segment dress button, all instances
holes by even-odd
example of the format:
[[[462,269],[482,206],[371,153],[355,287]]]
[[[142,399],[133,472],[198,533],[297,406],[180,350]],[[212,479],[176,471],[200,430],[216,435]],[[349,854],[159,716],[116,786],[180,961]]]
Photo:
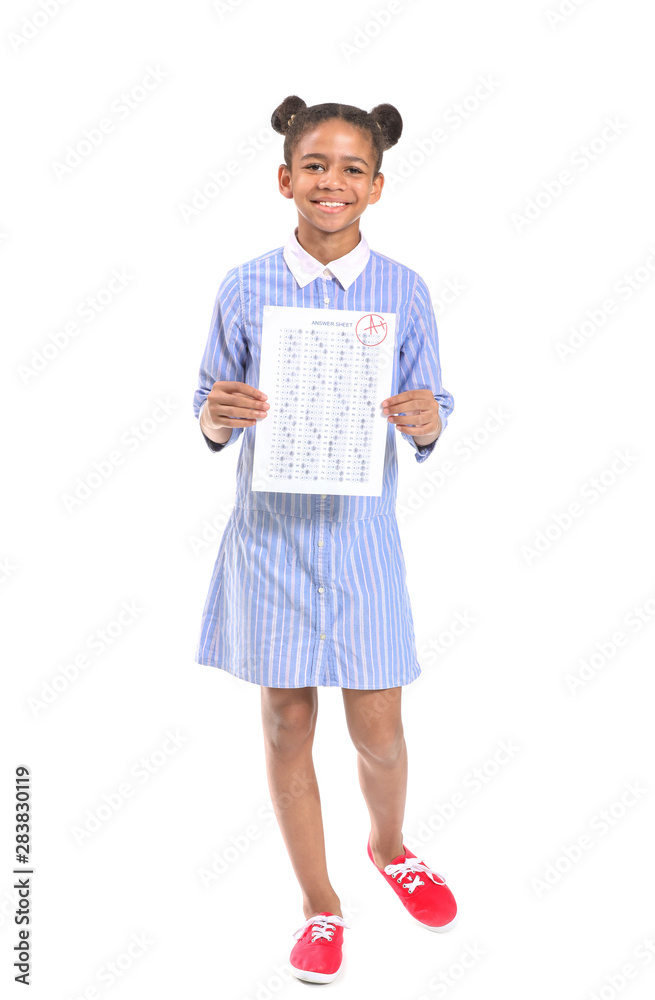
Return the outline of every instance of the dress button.
[[[324,301],[324,304],[329,304],[330,301],[328,297],[325,297],[323,301]]]
[[[329,269],[325,268],[323,272],[324,276],[329,277],[327,278],[331,277],[331,273],[330,273]]]
[[[320,639],[325,639],[325,634],[323,633],[320,634]]]
[[[319,593],[323,593],[324,591],[324,587],[319,587],[318,590]]]
[[[320,495],[322,499],[324,499],[328,496],[326,494],[322,494]]]
[[[324,545],[323,539],[318,541],[318,546],[320,547]]]

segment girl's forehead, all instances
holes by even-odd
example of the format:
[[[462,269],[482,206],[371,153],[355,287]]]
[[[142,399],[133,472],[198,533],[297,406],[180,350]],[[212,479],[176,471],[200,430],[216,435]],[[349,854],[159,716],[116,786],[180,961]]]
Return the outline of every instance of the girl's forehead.
[[[328,156],[356,155],[369,163],[373,155],[371,139],[360,130],[343,121],[331,120],[310,129],[299,138],[293,154],[295,161],[304,156],[320,154]]]
[[[340,119],[332,119],[311,127],[299,137],[298,146],[305,146],[320,141],[336,141],[368,145],[369,141],[366,135],[359,129]]]

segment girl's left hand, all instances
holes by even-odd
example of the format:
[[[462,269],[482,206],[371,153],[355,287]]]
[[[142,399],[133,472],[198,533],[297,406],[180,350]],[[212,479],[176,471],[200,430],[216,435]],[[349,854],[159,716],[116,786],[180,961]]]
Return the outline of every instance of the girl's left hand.
[[[439,405],[430,389],[412,389],[388,398],[382,402],[382,412],[388,416],[388,421],[393,423],[400,431],[414,437],[420,437],[432,434],[439,430],[441,423],[439,412]]]

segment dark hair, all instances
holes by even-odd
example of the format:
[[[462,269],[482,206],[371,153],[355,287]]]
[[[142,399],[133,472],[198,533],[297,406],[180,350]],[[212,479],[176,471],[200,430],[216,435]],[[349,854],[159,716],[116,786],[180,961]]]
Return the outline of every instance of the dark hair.
[[[285,136],[283,152],[285,163],[290,170],[293,152],[301,136],[307,131],[324,122],[334,119],[340,119],[359,129],[370,138],[376,157],[373,179],[380,173],[383,152],[396,144],[402,133],[403,124],[401,116],[394,106],[386,103],[378,105],[369,112],[350,105],[334,103],[325,103],[308,107],[304,101],[294,94],[284,99],[272,114],[271,121],[272,129]]]

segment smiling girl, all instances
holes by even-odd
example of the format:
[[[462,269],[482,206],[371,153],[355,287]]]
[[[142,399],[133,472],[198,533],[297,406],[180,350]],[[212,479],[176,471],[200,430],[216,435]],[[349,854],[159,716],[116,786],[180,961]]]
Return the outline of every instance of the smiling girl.
[[[371,820],[367,856],[410,914],[431,931],[453,928],[459,914],[447,882],[404,846],[402,829],[407,785],[407,753],[401,716],[401,688],[420,676],[403,554],[395,510],[397,491],[397,433],[412,447],[417,463],[429,458],[453,408],[453,396],[442,387],[436,322],[428,288],[416,271],[370,248],[358,224],[365,209],[379,201],[383,190],[382,153],[399,141],[403,119],[393,105],[381,104],[368,112],[346,104],[326,103],[309,107],[296,95],[287,97],[272,114],[272,127],[284,137],[284,161],[278,169],[279,192],[296,205],[297,224],[284,245],[229,270],[219,287],[193,405],[209,449],[219,451],[243,436],[238,460],[236,500],[222,536],[204,608],[196,660],[260,685],[267,777],[277,819],[301,892],[305,921],[297,931],[289,962],[298,979],[327,983],[338,975],[342,959],[344,921],[337,892],[328,876],[319,791],[312,756],[320,685],[341,687],[348,732],[357,751],[358,778]],[[258,385],[264,305],[396,314],[396,341],[391,396],[377,402],[388,423],[381,496],[363,496],[264,492],[251,489],[256,423],[268,417],[266,386]]]

